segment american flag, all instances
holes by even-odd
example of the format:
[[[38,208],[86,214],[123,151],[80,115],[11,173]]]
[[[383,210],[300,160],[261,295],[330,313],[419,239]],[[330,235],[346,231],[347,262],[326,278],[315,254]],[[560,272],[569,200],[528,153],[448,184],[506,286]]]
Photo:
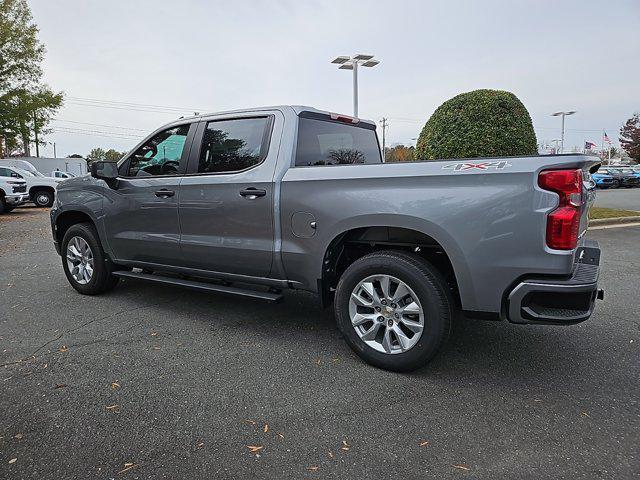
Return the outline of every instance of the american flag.
[[[588,150],[595,148],[598,145],[594,142],[588,141],[585,141],[585,149]]]
[[[610,144],[611,142],[609,138],[606,133],[606,132],[603,131],[603,138],[604,142],[608,143]]]

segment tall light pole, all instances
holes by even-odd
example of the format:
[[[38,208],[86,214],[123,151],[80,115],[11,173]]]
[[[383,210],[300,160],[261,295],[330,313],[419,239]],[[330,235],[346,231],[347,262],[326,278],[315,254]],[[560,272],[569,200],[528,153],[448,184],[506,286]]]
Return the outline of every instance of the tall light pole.
[[[561,136],[561,142],[560,153],[564,153],[564,147],[565,125],[565,116],[567,116],[572,115],[576,113],[576,111],[559,111],[561,112],[556,112],[551,115],[554,116],[561,116],[562,118],[561,131],[562,129]]]
[[[373,58],[373,55],[358,54],[351,57],[349,56],[337,56],[331,63],[340,65],[338,69],[353,70],[353,116],[358,118],[358,66],[360,65],[364,67],[373,67],[380,63],[379,61]]]

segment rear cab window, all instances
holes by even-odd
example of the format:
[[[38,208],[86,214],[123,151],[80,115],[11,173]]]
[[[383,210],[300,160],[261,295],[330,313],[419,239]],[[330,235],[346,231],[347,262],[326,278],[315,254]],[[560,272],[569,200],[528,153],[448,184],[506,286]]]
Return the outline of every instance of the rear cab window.
[[[320,166],[362,164],[375,164],[382,163],[382,159],[375,130],[375,125],[364,122],[348,123],[333,118],[329,115],[313,112],[302,112],[299,117],[297,145],[295,162],[295,166]]]

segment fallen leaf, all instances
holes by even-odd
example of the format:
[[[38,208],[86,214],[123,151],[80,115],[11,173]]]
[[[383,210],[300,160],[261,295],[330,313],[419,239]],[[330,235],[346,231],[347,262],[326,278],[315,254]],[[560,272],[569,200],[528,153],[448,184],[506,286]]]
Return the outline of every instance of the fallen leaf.
[[[263,446],[259,446],[247,445],[247,447],[251,453],[255,453],[258,452],[264,448]]]
[[[13,437],[16,439],[22,439],[24,435],[22,433],[18,433]]]
[[[59,352],[64,352],[68,351],[68,347],[63,345],[59,350]]]
[[[283,434],[281,433],[276,434],[282,439],[283,439],[285,438]]]
[[[320,468],[317,466],[313,465],[306,468],[308,469],[306,470],[311,471],[316,471]]]
[[[349,447],[343,447],[345,446],[341,447],[341,450],[345,451],[349,451]]]
[[[468,471],[471,469],[463,465],[452,465],[454,468],[466,471]]]
[[[321,359],[317,359],[315,363],[319,366],[321,363]]]
[[[120,408],[120,406],[116,404],[109,406],[106,407],[107,410],[115,410]]]
[[[333,458],[334,456],[332,452],[330,451],[328,451],[327,454],[329,458]]]
[[[112,382],[111,385],[111,389],[116,390],[116,389],[120,388],[120,384],[116,382]]]
[[[153,346],[152,349],[155,350],[160,350],[160,347],[158,346]]]
[[[269,427],[268,424],[265,424],[263,429],[264,433],[267,433],[269,431]]]
[[[582,411],[581,414],[581,415],[585,417],[590,418],[590,416],[586,411]]]
[[[46,362],[43,366],[44,369],[45,367],[45,370],[48,366],[48,365]]]
[[[137,467],[138,465],[134,463],[125,463],[124,466],[126,468],[124,468],[117,473],[120,474]]]
[[[201,442],[197,444],[197,448],[201,448],[205,445],[203,444],[205,443]]]
[[[8,463],[11,464],[15,463],[17,460],[17,458],[13,458],[11,459],[10,459]]]
[[[418,445],[421,447],[428,446],[430,442],[429,441],[425,441],[423,442],[422,442]]]
[[[149,334],[152,336],[157,336],[158,334],[157,332],[153,331]]]
[[[248,420],[246,419],[243,421],[249,424],[254,425],[256,424],[256,422],[252,420]]]
[[[57,389],[64,388],[68,385],[64,384],[57,384],[52,388]]]

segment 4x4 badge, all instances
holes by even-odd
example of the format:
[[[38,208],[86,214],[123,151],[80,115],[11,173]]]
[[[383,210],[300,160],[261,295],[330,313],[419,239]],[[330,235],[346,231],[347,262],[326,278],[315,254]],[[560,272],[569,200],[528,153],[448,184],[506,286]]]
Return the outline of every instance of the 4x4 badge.
[[[456,171],[470,170],[475,169],[481,170],[496,169],[502,169],[513,166],[506,161],[493,161],[491,162],[473,162],[455,163],[444,165],[441,169],[448,169]]]

